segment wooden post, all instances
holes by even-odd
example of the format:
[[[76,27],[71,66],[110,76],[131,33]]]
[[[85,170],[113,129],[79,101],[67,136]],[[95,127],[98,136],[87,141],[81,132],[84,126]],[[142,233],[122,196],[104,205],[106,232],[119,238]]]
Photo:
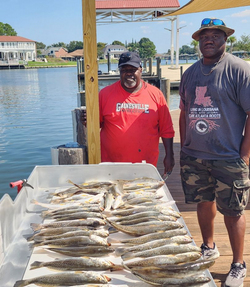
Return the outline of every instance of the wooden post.
[[[83,31],[84,53],[84,60],[85,82],[86,104],[87,115],[88,123],[87,135],[88,149],[88,164],[96,164],[100,163],[101,159],[100,144],[99,105],[98,90],[98,72],[97,53],[96,30],[96,12],[95,1],[91,0],[82,0]]]
[[[108,69],[108,73],[110,73],[111,69],[110,58],[110,54],[108,51],[107,56],[107,61]]]
[[[170,80],[165,78],[161,78],[160,83],[160,88],[169,106],[170,102]]]
[[[158,79],[161,79],[161,70],[160,66],[161,60],[158,56],[157,61],[157,69],[156,74],[157,72]]]
[[[180,66],[180,80],[182,78],[183,72],[183,66]]]
[[[152,75],[152,71],[153,59],[151,58],[149,58],[149,74]]]

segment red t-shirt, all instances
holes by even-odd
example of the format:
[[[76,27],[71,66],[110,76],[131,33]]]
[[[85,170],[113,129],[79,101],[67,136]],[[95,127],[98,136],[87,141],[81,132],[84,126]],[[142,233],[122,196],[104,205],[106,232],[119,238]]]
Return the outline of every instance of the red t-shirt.
[[[143,81],[142,82],[142,88],[136,93],[128,93],[122,87],[120,81],[115,83],[102,89],[99,94],[100,113],[101,133],[101,158],[102,162],[142,162],[143,160],[156,166],[157,164],[159,152],[159,137],[170,138],[174,137],[174,132],[173,125],[168,106],[162,92],[157,88]]]

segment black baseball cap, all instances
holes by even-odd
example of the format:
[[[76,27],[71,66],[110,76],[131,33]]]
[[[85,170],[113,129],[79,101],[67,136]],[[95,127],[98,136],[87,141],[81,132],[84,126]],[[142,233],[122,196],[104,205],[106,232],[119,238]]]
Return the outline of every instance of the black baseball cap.
[[[120,55],[118,66],[119,68],[125,65],[130,65],[137,68],[141,67],[141,60],[139,55],[135,52],[125,52]]]

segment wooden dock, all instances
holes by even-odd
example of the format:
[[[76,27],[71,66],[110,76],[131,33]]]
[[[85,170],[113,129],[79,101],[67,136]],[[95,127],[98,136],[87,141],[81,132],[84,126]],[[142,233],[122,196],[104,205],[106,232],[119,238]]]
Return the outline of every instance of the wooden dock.
[[[196,214],[196,204],[185,204],[184,197],[181,184],[180,175],[179,157],[180,151],[179,122],[179,110],[175,110],[171,112],[176,134],[174,141],[175,165],[173,172],[166,181],[168,188],[174,199],[178,208],[182,214],[182,216],[197,246],[202,245],[202,240]],[[218,211],[215,222],[215,236],[214,238],[221,255],[216,261],[216,263],[210,269],[211,274],[217,286],[218,287],[222,287],[230,267],[232,260],[232,254],[226,228],[225,228],[223,217]],[[250,203],[249,203],[245,212],[247,223],[245,241],[244,259],[249,269],[250,265]],[[164,148],[162,143],[160,143],[160,154],[157,167],[158,171],[162,175],[164,171],[163,166]],[[250,272],[249,271],[244,282],[244,287],[250,287]]]

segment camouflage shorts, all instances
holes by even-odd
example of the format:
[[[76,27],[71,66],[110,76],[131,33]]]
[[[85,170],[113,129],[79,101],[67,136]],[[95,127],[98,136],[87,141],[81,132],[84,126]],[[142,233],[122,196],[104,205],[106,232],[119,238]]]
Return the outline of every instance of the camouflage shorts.
[[[186,203],[197,203],[207,201],[212,201],[216,200],[218,211],[224,215],[229,216],[239,216],[243,213],[248,201],[250,184],[249,175],[249,168],[241,158],[225,160],[204,160],[189,156],[181,151],[180,161],[182,186],[184,191]]]

